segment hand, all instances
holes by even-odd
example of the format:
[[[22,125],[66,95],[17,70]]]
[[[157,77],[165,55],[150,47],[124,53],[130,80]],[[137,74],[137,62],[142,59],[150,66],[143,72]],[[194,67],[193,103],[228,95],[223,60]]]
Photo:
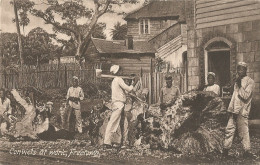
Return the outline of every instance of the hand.
[[[14,121],[12,120],[12,116],[10,115],[9,114],[8,118],[10,122]]]
[[[239,88],[241,88],[241,78],[239,76],[236,80],[236,83]]]
[[[166,110],[166,104],[165,103],[161,103],[160,105],[160,109],[164,110],[165,108]]]
[[[238,114],[234,114],[233,112],[233,119],[236,121],[238,117]]]
[[[135,83],[134,79],[132,79],[131,84],[133,87]]]

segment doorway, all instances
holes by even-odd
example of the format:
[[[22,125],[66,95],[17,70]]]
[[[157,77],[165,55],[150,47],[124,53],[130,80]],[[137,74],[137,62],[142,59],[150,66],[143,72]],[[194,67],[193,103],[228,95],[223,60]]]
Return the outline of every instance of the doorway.
[[[217,84],[221,87],[228,85],[230,82],[230,51],[210,51],[209,49],[208,54],[208,72],[214,72],[216,75],[216,84]]]

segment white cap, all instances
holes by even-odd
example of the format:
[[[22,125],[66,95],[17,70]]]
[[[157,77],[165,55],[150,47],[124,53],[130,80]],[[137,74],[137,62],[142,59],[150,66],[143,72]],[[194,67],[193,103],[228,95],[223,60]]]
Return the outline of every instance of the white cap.
[[[116,74],[119,70],[119,65],[113,65],[112,67],[111,65],[110,72],[112,72],[114,74]]]
[[[213,72],[208,72],[208,76],[211,75],[215,78],[215,73]]]
[[[79,80],[77,76],[73,76],[73,79],[78,80]]]
[[[50,101],[45,104],[49,105],[53,105],[53,102]]]
[[[238,65],[243,67],[247,68],[247,64],[244,62],[238,62]]]

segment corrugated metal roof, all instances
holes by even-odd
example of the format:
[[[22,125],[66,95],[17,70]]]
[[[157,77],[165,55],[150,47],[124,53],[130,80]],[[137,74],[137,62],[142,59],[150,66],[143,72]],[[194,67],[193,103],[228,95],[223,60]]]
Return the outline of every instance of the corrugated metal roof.
[[[106,40],[102,39],[92,38],[93,43],[99,53],[133,53],[137,54],[144,53],[155,53],[156,51],[151,44],[146,41],[133,41],[133,49],[128,49],[126,45],[125,44],[125,40]]]
[[[185,20],[184,15],[184,5],[185,1],[183,0],[172,0],[168,1],[154,1],[145,6],[141,8],[140,9],[128,14],[125,18],[126,20],[129,19],[149,18],[171,17],[179,17],[182,21]]]

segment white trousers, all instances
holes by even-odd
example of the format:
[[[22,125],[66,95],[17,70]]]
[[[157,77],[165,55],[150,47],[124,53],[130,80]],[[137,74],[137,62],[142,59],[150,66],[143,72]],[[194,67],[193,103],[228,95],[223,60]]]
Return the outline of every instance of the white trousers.
[[[112,138],[114,133],[116,133],[120,125],[120,121],[122,116],[122,114],[124,110],[124,103],[120,102],[116,102],[112,104],[112,113],[109,121],[106,128],[104,140],[104,144],[111,145],[112,143]],[[125,144],[127,140],[128,132],[128,124],[127,119],[124,114],[124,122],[123,126],[124,128],[119,132],[123,131],[123,138],[123,143]],[[122,134],[122,132],[120,136],[119,134],[120,137]],[[116,139],[118,139],[117,137]]]
[[[76,121],[76,126],[78,130],[79,133],[82,133],[82,122],[81,113],[80,109],[75,109],[71,107],[68,108],[67,121],[68,125],[68,129],[70,130],[73,128],[69,128],[71,127],[70,122],[71,122],[70,119],[72,111],[76,112],[75,113]],[[74,130],[74,128],[72,129]]]
[[[226,149],[230,149],[232,145],[233,140],[236,130],[238,131],[238,134],[241,140],[243,147],[244,151],[249,151],[250,149],[250,141],[248,125],[248,118],[246,118],[238,114],[237,119],[235,119],[234,115],[231,115],[229,118],[229,120],[227,126],[225,130],[225,134],[224,147]]]

